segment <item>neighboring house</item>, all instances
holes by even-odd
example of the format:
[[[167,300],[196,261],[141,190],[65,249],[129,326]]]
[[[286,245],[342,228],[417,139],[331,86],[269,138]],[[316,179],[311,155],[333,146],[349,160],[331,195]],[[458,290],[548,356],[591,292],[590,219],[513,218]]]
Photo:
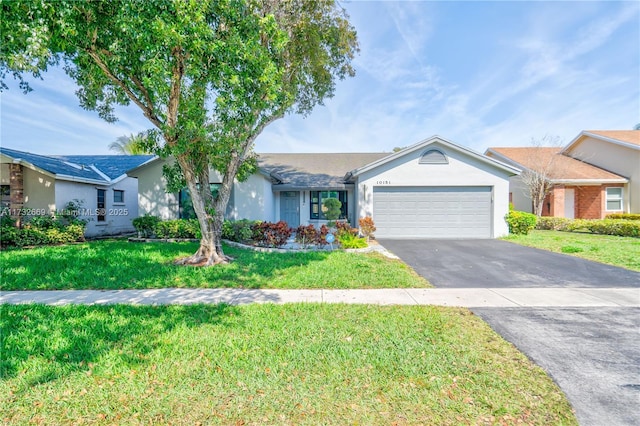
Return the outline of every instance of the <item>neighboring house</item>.
[[[485,154],[500,161],[522,169],[536,169],[536,164],[552,162],[549,171],[549,177],[553,187],[544,202],[542,214],[546,216],[592,219],[604,218],[609,213],[640,213],[640,129],[631,131],[583,131],[564,148],[533,147],[511,148],[489,148]],[[519,176],[513,176],[510,182],[510,198],[517,210],[532,212],[533,206],[526,187]]]
[[[16,217],[42,215],[49,215],[56,211],[64,210],[69,202],[76,200],[82,202],[78,217],[88,220],[86,236],[112,235],[133,231],[132,219],[138,217],[138,187],[136,179],[127,176],[126,171],[155,158],[151,156],[100,155],[44,156],[0,147],[0,182],[2,193],[2,211]]]
[[[518,173],[517,169],[436,136],[394,153],[280,154],[259,154],[259,171],[244,182],[234,184],[225,217],[233,219],[256,219],[268,221],[285,220],[292,228],[302,224],[326,224],[321,202],[328,197],[338,198],[342,203],[342,218],[357,226],[359,217],[371,216],[377,228],[376,236],[382,238],[492,238],[508,234],[508,229],[503,217],[508,211],[508,192],[509,178]],[[164,160],[157,158],[128,172],[129,176],[136,177],[139,183],[139,214],[148,213],[166,219],[179,217],[183,212],[181,204],[187,197],[183,190],[179,193],[165,193],[166,181],[161,173]],[[211,188],[220,183],[220,176],[211,172]]]

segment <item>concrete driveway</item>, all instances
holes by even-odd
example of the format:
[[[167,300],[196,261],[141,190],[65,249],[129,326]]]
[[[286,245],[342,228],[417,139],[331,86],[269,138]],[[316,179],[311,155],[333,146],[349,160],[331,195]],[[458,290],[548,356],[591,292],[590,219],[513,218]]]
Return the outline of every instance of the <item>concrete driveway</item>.
[[[481,317],[496,331],[545,370],[561,388],[574,408],[579,422],[583,426],[595,426],[640,425],[640,309],[632,307],[542,307],[500,308],[496,307],[472,308],[473,312]],[[438,288],[539,288],[542,295],[544,287],[567,288],[608,288],[625,287],[638,292],[636,297],[640,300],[640,273],[564,255],[526,247],[499,240],[382,240],[381,245],[398,256]]]
[[[598,287],[640,287],[640,273],[575,257],[522,246],[501,240],[392,240],[382,239],[380,244],[399,257],[419,274],[424,277],[436,287],[452,288],[567,287],[593,288]]]

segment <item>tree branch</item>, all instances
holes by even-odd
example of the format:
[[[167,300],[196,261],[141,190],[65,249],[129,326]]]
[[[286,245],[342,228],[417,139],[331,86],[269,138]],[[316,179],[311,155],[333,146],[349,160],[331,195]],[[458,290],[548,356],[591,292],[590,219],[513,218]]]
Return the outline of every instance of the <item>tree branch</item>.
[[[115,76],[113,72],[109,68],[100,57],[94,49],[85,49],[87,53],[101,69],[105,74],[111,80],[122,89],[133,102],[140,107],[143,112],[144,116],[148,118],[154,125],[160,129],[163,123],[160,120],[149,107],[142,102],[127,86],[122,80]]]

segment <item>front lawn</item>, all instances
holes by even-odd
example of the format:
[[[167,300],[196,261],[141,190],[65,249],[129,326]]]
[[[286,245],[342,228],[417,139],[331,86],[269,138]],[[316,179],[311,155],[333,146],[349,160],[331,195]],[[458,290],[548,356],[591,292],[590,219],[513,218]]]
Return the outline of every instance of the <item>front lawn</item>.
[[[19,250],[7,250],[0,252],[2,271],[0,289],[5,290],[100,289],[135,289],[181,287],[200,288],[218,288],[222,287],[249,288],[309,289],[314,288],[336,289],[355,288],[397,288],[428,287],[429,283],[402,262],[386,258],[378,254],[349,253],[341,251],[328,252],[324,251],[301,253],[265,253],[225,246],[225,253],[236,259],[229,265],[202,268],[172,265],[173,260],[194,253],[199,245],[195,243],[156,243],[142,244],[111,240],[69,245]]]
[[[505,240],[523,245],[572,255],[595,261],[626,268],[631,270],[640,271],[640,238],[602,235],[583,233],[542,230],[534,230],[528,235],[509,235]]]
[[[268,305],[237,306],[69,306],[55,307],[40,305],[0,306],[0,400],[2,424],[310,424],[441,424],[498,424],[573,425],[578,424],[564,396],[544,372],[467,310],[441,307],[306,304]]]

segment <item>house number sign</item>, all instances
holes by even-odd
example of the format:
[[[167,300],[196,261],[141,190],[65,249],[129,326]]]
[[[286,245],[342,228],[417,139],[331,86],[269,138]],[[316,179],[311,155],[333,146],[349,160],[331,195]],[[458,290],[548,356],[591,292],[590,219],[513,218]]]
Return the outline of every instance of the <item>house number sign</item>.
[[[390,185],[391,183],[391,181],[389,180],[380,180],[376,181],[376,184],[379,185]]]

